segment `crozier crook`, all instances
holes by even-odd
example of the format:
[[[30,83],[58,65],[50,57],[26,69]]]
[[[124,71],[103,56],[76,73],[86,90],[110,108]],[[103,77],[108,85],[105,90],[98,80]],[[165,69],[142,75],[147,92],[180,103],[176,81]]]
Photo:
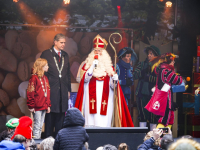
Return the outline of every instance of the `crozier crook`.
[[[116,45],[117,44],[121,43],[122,39],[122,37],[120,33],[112,33],[109,37],[109,43],[114,51],[115,53],[115,57],[114,55],[115,59],[114,64],[115,69],[114,67],[114,73],[116,73],[116,65],[117,53],[115,48],[112,44],[111,41],[111,36],[113,41]],[[115,91],[115,79],[114,81],[114,89],[113,94],[114,92],[113,96],[114,100],[114,105],[113,105],[114,107],[116,102]],[[113,35],[117,35],[121,38],[120,39],[118,42],[116,41],[115,40],[116,37],[112,37]],[[114,121],[112,121],[112,126],[114,126],[113,123],[114,125]],[[115,107],[113,110],[115,111]]]

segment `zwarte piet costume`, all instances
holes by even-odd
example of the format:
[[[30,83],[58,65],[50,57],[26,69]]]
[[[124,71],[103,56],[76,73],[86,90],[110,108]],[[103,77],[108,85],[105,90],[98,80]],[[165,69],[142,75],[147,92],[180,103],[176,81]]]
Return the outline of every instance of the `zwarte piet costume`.
[[[132,65],[133,67],[134,65],[137,60],[137,56],[133,49],[132,49],[128,47],[125,47],[118,52],[118,56],[119,60],[116,67],[116,71],[119,77],[119,82],[123,92],[124,96],[126,100],[128,106],[128,101],[130,100],[131,88],[131,87],[134,83],[133,78],[133,69]],[[129,51],[131,51],[131,60],[133,63],[131,66],[131,63],[127,63],[124,61],[123,61],[121,57]]]
[[[138,118],[140,122],[146,122],[155,123],[157,122],[156,118],[153,114],[149,112],[145,109],[144,108],[149,101],[152,95],[152,93],[151,89],[155,86],[157,77],[155,73],[150,71],[150,67],[148,59],[146,57],[145,61],[139,62],[133,73],[133,80],[138,80],[138,84],[135,92],[136,96],[136,100],[137,104],[138,112],[139,113]],[[152,45],[143,50],[148,56],[148,51],[150,50],[155,54],[153,55],[158,56],[160,55],[160,51],[156,46]]]

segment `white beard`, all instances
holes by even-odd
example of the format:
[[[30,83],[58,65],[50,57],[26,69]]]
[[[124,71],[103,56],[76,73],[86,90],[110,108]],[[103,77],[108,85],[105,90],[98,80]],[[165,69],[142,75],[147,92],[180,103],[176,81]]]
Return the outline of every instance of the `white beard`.
[[[93,71],[93,76],[96,77],[102,77],[107,75],[112,76],[110,75],[114,75],[113,67],[111,59],[109,55],[106,50],[102,50],[102,55],[99,55],[98,58],[98,64],[95,70],[95,67]],[[89,69],[92,64],[93,66],[94,57],[95,55],[93,50],[88,56],[86,59],[86,64],[85,68],[86,70]]]

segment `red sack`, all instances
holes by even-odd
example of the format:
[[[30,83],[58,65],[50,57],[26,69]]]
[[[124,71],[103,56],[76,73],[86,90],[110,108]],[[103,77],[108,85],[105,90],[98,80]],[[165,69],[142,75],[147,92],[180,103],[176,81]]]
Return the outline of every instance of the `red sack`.
[[[154,93],[147,105],[145,106],[145,110],[146,109],[150,112],[156,115],[163,116],[164,116],[167,104],[168,96],[168,92],[162,91],[157,88],[157,85]]]

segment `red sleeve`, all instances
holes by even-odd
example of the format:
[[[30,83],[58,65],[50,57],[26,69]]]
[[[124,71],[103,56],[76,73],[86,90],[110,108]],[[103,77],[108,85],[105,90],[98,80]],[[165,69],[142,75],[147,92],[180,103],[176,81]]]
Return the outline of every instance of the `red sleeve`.
[[[36,79],[35,75],[32,75],[30,79],[29,78],[29,82],[27,90],[27,105],[29,109],[31,109],[35,107],[35,102],[34,97],[36,89],[35,90],[36,84]]]
[[[45,76],[46,81],[48,89],[48,94],[46,95],[48,95],[47,99],[47,103],[48,107],[51,107],[50,92],[50,86],[48,78]]]
[[[165,75],[164,74],[165,78],[165,82],[170,83],[173,85],[180,85],[182,82],[182,77],[178,75],[173,71],[171,70],[165,69],[165,73],[164,71]]]

